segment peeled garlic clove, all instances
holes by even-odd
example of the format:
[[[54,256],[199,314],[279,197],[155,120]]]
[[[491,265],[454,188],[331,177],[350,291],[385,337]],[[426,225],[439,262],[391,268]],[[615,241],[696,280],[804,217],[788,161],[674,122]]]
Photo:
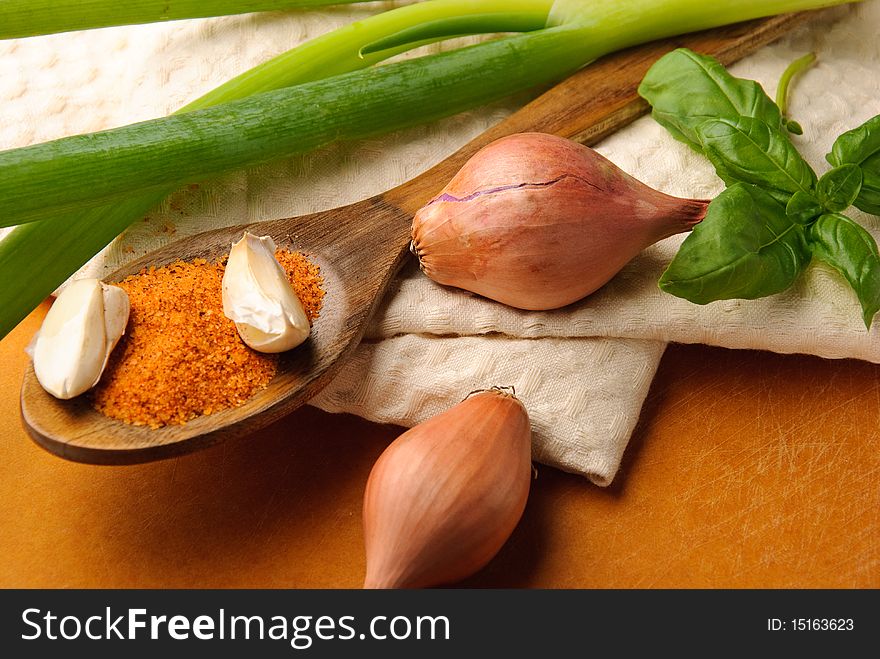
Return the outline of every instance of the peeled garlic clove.
[[[522,133],[496,140],[473,156],[439,195],[416,213],[412,229],[412,246],[426,275],[440,284],[455,286],[521,309],[544,310],[565,306],[599,289],[638,253],[658,240],[690,229],[704,217],[708,201],[672,198],[635,180],[592,149],[560,137],[537,133]]]
[[[233,244],[226,266],[222,282],[222,302],[225,316],[234,321],[242,340],[254,350],[267,353],[279,353],[293,348],[306,341],[310,332],[310,325],[302,304],[292,288],[282,267],[275,257],[275,245],[270,236],[258,237],[246,231],[241,240]]]
[[[109,346],[106,352],[106,359],[109,355],[116,343],[123,334],[127,324],[130,312],[130,303],[128,295],[122,288],[102,283],[102,289],[104,310],[105,334]]]
[[[531,480],[530,443],[531,434],[527,412],[520,401],[504,391],[492,389],[471,396],[459,404],[405,432],[384,451],[372,469],[366,488],[363,512],[367,563],[365,588],[418,588],[455,582],[473,574],[489,562],[511,534],[524,510]]]
[[[113,349],[125,330],[130,310],[128,295],[121,288],[104,284],[96,279],[80,279],[70,283],[55,300],[32,344],[31,351],[36,377],[45,390],[59,399],[69,399],[83,393],[97,384]]]

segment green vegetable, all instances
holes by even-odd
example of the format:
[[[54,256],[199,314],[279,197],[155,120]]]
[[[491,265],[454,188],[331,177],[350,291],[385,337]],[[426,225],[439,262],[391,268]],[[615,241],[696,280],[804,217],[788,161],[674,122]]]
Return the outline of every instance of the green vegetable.
[[[848,217],[838,214],[824,214],[810,227],[809,236],[814,257],[830,265],[843,275],[856,293],[863,311],[863,320],[869,330],[873,317],[880,308],[880,256],[875,240],[862,227]]]
[[[699,304],[730,298],[755,299],[783,291],[793,283],[810,259],[810,253],[805,242],[803,227],[787,216],[782,205],[761,188],[736,182],[710,203],[706,217],[684,241],[677,255],[662,276],[659,283],[662,290]]]
[[[865,212],[880,215],[880,115],[877,115],[858,127],[839,136],[833,145],[831,153],[825,156],[829,163],[836,167],[845,164],[857,164],[862,171],[862,185],[858,195],[854,201],[854,205]]]
[[[781,77],[777,87],[776,102],[783,117],[783,122],[786,129],[790,132],[797,135],[803,135],[803,130],[799,123],[787,118],[787,103],[790,84],[795,77],[807,69],[815,63],[817,56],[813,53],[809,53],[794,61],[786,68]]]
[[[287,155],[338,139],[372,135],[456,112],[464,108],[560,78],[603,54],[655,38],[783,12],[826,6],[841,0],[746,0],[719,7],[701,0],[639,0],[628,3],[533,0],[432,0],[398,8],[324,36],[231,81],[220,94],[210,95],[186,108],[192,110],[259,92],[307,82],[288,92],[270,92],[259,99],[191,117],[173,117],[128,127],[91,139],[85,137],[21,152],[0,153],[4,166],[0,179],[10,176],[24,185],[23,191],[6,188],[23,206],[6,209],[17,219],[52,218],[17,227],[0,245],[0,336],[4,335],[33,307],[113,237],[135,221],[164,194],[189,181],[166,160],[172,156],[185,165],[188,176],[213,174],[265,160],[266,154],[254,146],[263,145],[277,155]],[[535,30],[450,53],[429,56],[371,70],[354,71],[420,44],[459,34],[512,28]],[[288,151],[274,146],[267,129],[276,128]],[[233,120],[240,123],[237,137],[223,125]],[[287,107],[291,113],[283,123],[276,105]],[[43,159],[63,156],[53,165]],[[103,206],[93,206],[100,200],[115,200]],[[286,123],[302,131],[298,138]],[[95,148],[97,143],[110,149],[105,153]],[[26,169],[36,176],[21,176]],[[511,11],[522,15],[511,20]]]
[[[366,0],[128,0],[124,2],[117,0],[1,0],[0,5],[0,39],[26,37],[68,31],[102,27],[224,15],[362,2]]]
[[[362,138],[432,120],[499,98],[514,89],[528,89],[550,76],[557,77],[571,71],[572,65],[558,58],[563,41],[554,32],[543,32],[514,39],[483,44],[475,54],[474,47],[356,72],[263,93],[213,107],[86,135],[70,137],[0,153],[0,215],[5,226],[52,215],[57,212],[122,199],[134,193],[164,190],[178,182],[208,179],[226,172],[313,149],[339,139]],[[432,80],[432,91],[441,102],[414,104],[411,89],[419,89],[421,80]]]
[[[698,304],[733,298],[753,299],[781,292],[790,286],[813,256],[831,265],[842,274],[858,296],[867,328],[880,307],[880,256],[873,236],[840,212],[853,205],[880,213],[880,116],[839,137],[827,159],[834,167],[819,179],[782,130],[786,123],[784,112],[769,99],[757,83],[732,77],[717,61],[681,49],[662,57],[648,72],[638,91],[653,105],[653,116],[676,138],[705,153],[722,179],[729,187],[710,204],[706,217],[686,240],[659,281],[660,289]],[[807,56],[791,65],[781,79],[778,98],[783,105],[790,78],[811,63],[815,57]],[[699,90],[701,97],[694,98],[692,90]]]
[[[48,217],[61,212],[124,199],[134,193],[162,192],[182,182],[199,180],[316,148],[335,140],[362,138],[443,117],[570,72],[578,65],[565,58],[567,40],[563,27],[408,61],[345,74],[259,94],[230,103],[86,135],[75,136],[0,153],[0,227]],[[438,101],[428,104],[414,102],[414,91],[422,87],[427,80]]]
[[[802,224],[807,224],[819,217],[825,211],[822,205],[813,194],[799,191],[793,194],[786,206],[786,214],[790,216],[793,220]]]
[[[698,127],[708,119],[736,121],[743,117],[758,119],[772,127],[782,127],[782,118],[779,110],[757,82],[735,78],[716,59],[682,48],[665,55],[651,67],[638,88],[639,94],[651,104],[653,118],[670,132],[672,136],[698,151],[703,152],[702,142],[697,132]]]
[[[508,31],[536,31],[545,27],[553,0],[436,0],[405,6],[355,22],[308,41],[237,76],[183,108],[179,112],[196,110],[263,92],[363,69],[418,46],[465,34],[479,34]]]
[[[840,135],[833,144],[831,153],[825,156],[829,163],[834,166],[850,163],[860,165],[880,154],[880,115],[877,115],[855,128]]]
[[[862,187],[862,172],[858,165],[850,164],[844,164],[825,173],[817,183],[816,190],[819,201],[829,210],[836,213],[844,210],[851,206],[857,197]]]
[[[782,130],[753,117],[743,116],[735,120],[727,119],[707,119],[698,126],[696,131],[705,153],[727,183],[738,181],[760,186],[785,204],[794,192],[808,193],[816,183],[816,175],[804,160]]]

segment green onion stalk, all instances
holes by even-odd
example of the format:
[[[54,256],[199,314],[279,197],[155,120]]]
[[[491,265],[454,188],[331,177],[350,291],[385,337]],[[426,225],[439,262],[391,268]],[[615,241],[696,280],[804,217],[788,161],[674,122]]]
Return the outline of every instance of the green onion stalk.
[[[120,128],[0,152],[0,218],[17,226],[0,244],[0,338],[61,283],[126,228],[181,185],[313,149],[341,139],[360,139],[436,119],[562,78],[605,53],[656,38],[784,12],[842,4],[833,0],[744,0],[720,8],[702,0],[595,0],[589,3],[542,0],[430,0],[385,12],[317,38],[251,70],[169,116]],[[456,36],[513,31],[519,33],[455,50],[377,66],[371,66],[411,48]]]
[[[0,39],[18,38],[70,31],[133,24],[140,24],[183,19],[293,9],[340,4],[350,4],[367,0],[129,0],[122,2],[118,0],[0,0]]]

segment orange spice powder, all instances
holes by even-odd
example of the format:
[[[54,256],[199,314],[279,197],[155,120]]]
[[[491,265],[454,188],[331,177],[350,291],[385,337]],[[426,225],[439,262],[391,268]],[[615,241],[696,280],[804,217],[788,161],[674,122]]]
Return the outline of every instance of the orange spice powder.
[[[93,407],[106,416],[136,425],[146,425],[155,428],[171,424],[181,424],[195,417],[240,405],[266,386],[276,373],[278,356],[255,352],[242,342],[232,321],[223,315],[221,287],[225,259],[217,263],[197,259],[191,262],[180,261],[164,267],[145,269],[117,284],[129,294],[131,310],[126,333],[112,354],[104,374],[92,394]],[[310,321],[318,317],[324,297],[319,267],[301,253],[278,250],[276,255],[301,302]]]

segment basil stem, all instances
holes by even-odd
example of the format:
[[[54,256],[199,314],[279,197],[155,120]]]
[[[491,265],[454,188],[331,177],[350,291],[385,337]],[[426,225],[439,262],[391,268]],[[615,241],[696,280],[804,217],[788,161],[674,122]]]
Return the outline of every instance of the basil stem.
[[[790,85],[792,81],[797,75],[806,70],[816,61],[816,57],[815,53],[809,53],[792,62],[785,70],[781,77],[777,88],[776,103],[783,117],[783,121],[785,126],[788,131],[799,136],[803,134],[803,130],[798,122],[788,119],[787,114],[787,105]]]

